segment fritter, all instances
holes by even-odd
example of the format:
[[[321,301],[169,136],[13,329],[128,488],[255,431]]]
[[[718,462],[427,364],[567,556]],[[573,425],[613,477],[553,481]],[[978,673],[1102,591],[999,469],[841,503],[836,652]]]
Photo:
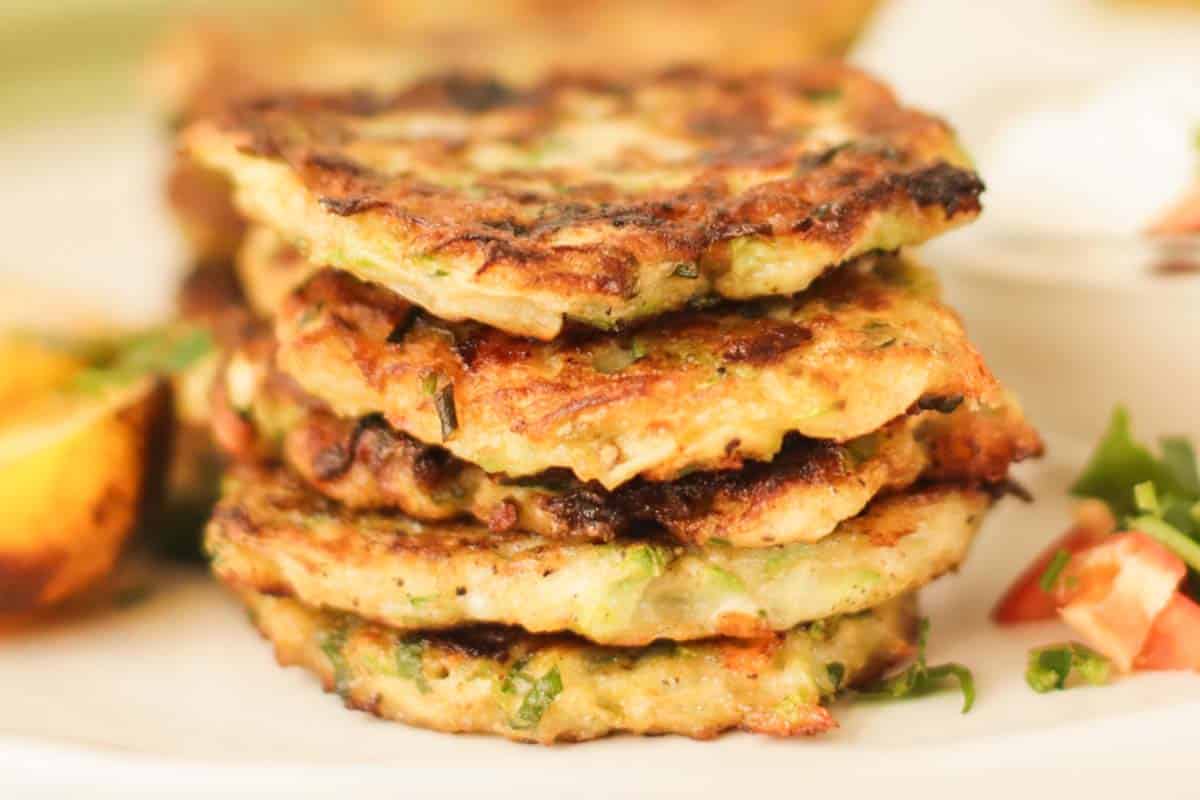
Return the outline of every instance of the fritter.
[[[666,316],[647,328],[623,334],[584,332],[543,344],[472,324],[452,324],[428,317],[390,291],[337,271],[320,272],[289,298],[276,323],[281,368],[340,415],[353,418],[380,412],[392,426],[491,472],[523,477],[562,467],[611,489],[637,476],[664,482],[691,471],[738,468],[745,459],[771,459],[788,433],[843,442],[871,433],[909,410],[971,408],[997,394],[997,383],[967,339],[958,316],[938,302],[934,276],[907,260],[889,257],[833,272],[804,295]]]
[[[227,479],[227,492],[215,512],[206,539],[215,572],[229,585],[297,599],[310,606],[349,611],[401,630],[439,629],[477,623],[517,625],[532,632],[571,631],[599,643],[633,646],[664,638],[680,641],[719,635],[753,637],[837,614],[857,612],[914,590],[961,562],[991,498],[985,492],[942,486],[880,500],[818,543],[747,549],[711,544],[706,549],[624,538],[605,544],[556,540],[517,531],[498,533],[471,522],[422,523],[405,516],[349,512],[282,473],[241,472]]]
[[[347,705],[387,719],[448,732],[488,733],[529,742],[582,741],[613,733],[676,734],[705,739],[732,728],[778,736],[813,735],[837,727],[834,718],[821,703],[841,690],[866,683],[912,652],[915,635],[915,602],[909,596],[860,614],[839,617],[752,640],[714,639],[681,645],[665,641],[637,649],[604,647],[567,636],[538,636],[507,628],[474,628],[443,633],[400,633],[347,614],[317,611],[289,599],[242,592],[253,622],[273,645],[280,665],[306,667],[318,676],[327,691],[337,691]]]
[[[379,282],[445,320],[478,320],[514,334],[552,339],[568,319],[603,329],[675,310],[704,297],[743,299],[800,292],[829,267],[865,253],[918,243],[977,216],[982,185],[944,122],[899,105],[888,89],[847,66],[829,64],[744,76],[696,68],[676,69],[632,81],[560,75],[528,88],[513,88],[492,79],[454,75],[429,79],[392,93],[278,94],[235,105],[226,114],[195,124],[181,137],[188,154],[234,181],[238,206],[249,218],[276,229],[307,252],[311,260]]]
[[[608,492],[596,484],[583,484],[562,470],[517,481],[492,474],[393,429],[381,417],[340,418],[273,366],[271,338],[246,342],[228,362],[211,393],[214,435],[231,456],[244,460],[283,461],[312,488],[352,509],[378,510],[395,509],[422,520],[444,520],[469,515],[498,532],[519,529],[549,537],[607,541],[616,536],[660,531],[678,542],[701,544],[714,540],[740,548],[819,540],[843,520],[856,515],[877,494],[906,488],[922,477],[957,483],[992,484],[1004,481],[1010,464],[1040,451],[1040,441],[1013,402],[974,411],[963,407],[948,415],[933,411],[901,418],[873,433],[842,444],[791,436],[771,462],[750,462],[738,470],[697,472],[665,484],[636,480]]]
[[[480,3],[475,0],[435,4],[386,0],[360,0],[347,9],[340,2],[331,13],[284,14],[187,18],[158,43],[147,66],[145,84],[162,111],[174,119],[193,117],[220,107],[232,97],[297,87],[313,90],[359,87],[393,88],[433,71],[494,69],[507,80],[527,82],[550,71],[613,69],[613,52],[619,52],[623,69],[652,69],[698,60],[740,70],[786,65],[843,54],[878,0],[689,0],[608,0],[602,3],[568,3],[520,0]],[[670,36],[631,36],[629,32],[670,30]]]

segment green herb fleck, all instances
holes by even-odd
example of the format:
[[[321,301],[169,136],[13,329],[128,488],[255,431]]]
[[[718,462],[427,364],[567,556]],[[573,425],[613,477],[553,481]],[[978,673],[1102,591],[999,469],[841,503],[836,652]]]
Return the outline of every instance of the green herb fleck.
[[[722,590],[730,592],[744,592],[746,589],[746,585],[738,575],[728,570],[714,564],[709,564],[708,569],[711,576],[714,581]]]
[[[108,343],[104,354],[96,359],[96,363],[79,373],[74,379],[73,387],[76,391],[92,393],[126,385],[146,376],[168,376],[183,371],[214,350],[212,335],[203,329],[174,326],[149,330]]]
[[[532,687],[526,694],[516,714],[516,719],[510,723],[515,729],[528,729],[536,727],[540,722],[544,714],[564,688],[558,668],[554,666],[544,675],[533,682]]]
[[[1155,515],[1160,513],[1160,509],[1155,486],[1152,481],[1145,481],[1134,486],[1134,503],[1138,510]]]
[[[594,355],[592,361],[592,367],[597,371],[603,374],[613,374],[618,373],[645,357],[647,353],[644,343],[634,337],[627,346],[610,346],[599,349]]]
[[[348,636],[348,630],[344,627],[339,627],[333,630],[325,632],[322,636],[319,645],[320,649],[329,661],[334,671],[334,689],[339,695],[344,697],[349,689],[349,670],[344,651]]]
[[[403,640],[396,645],[394,652],[394,661],[397,674],[402,678],[413,681],[423,695],[431,690],[423,672],[424,643],[419,640]]]
[[[458,427],[457,416],[452,383],[448,383],[435,394],[435,404],[441,427],[442,440],[446,442]]]
[[[422,379],[421,387],[424,394],[431,397],[435,396],[436,394],[440,378],[440,374],[436,372],[428,372]]]
[[[1107,658],[1082,644],[1072,642],[1035,649],[1030,652],[1025,682],[1036,692],[1041,693],[1066,689],[1069,678],[1073,672],[1087,685],[1102,685],[1108,682],[1111,674],[1111,665]]]
[[[973,706],[976,695],[973,675],[967,667],[956,663],[948,663],[931,667],[927,665],[925,653],[929,627],[929,618],[923,618],[920,623],[917,660],[904,672],[876,682],[860,691],[864,695],[887,699],[901,699],[923,696],[941,689],[946,679],[951,678],[956,681],[963,695],[962,713],[967,713]]]
[[[805,95],[810,101],[818,103],[831,103],[840,100],[843,94],[842,89],[836,87],[831,88],[811,89],[805,91]]]
[[[530,658],[524,657],[514,662],[499,689],[503,694],[510,695],[522,694],[522,700],[514,718],[510,720],[510,725],[515,729],[529,729],[537,726],[549,706],[562,691],[563,685],[557,664],[539,678],[535,678],[525,670]]]
[[[1064,549],[1060,549],[1054,555],[1052,560],[1039,579],[1039,586],[1043,592],[1051,592],[1058,581],[1061,574],[1071,557],[1070,552]]]
[[[697,279],[699,276],[699,270],[696,262],[681,262],[675,265],[672,274],[676,277],[688,279]]]
[[[1135,514],[1139,510],[1135,501],[1135,486],[1151,481],[1160,496],[1200,497],[1193,480],[1196,467],[1194,454],[1186,443],[1177,438],[1164,440],[1164,459],[1156,459],[1147,447],[1136,443],[1132,437],[1128,411],[1120,406],[1114,412],[1109,426],[1080,477],[1071,488],[1073,495],[1103,500],[1119,519]]]
[[[826,665],[826,672],[835,692],[840,691],[845,674],[845,665],[839,662],[831,662]]]

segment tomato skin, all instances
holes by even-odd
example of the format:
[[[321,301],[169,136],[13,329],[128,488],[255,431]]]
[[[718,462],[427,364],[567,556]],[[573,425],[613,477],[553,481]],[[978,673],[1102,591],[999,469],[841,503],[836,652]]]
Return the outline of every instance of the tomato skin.
[[[1053,594],[1042,590],[1039,584],[1042,577],[1059,551],[1065,551],[1073,555],[1100,543],[1115,529],[1115,521],[1105,508],[1102,512],[1094,506],[1082,506],[1075,525],[1041,552],[1032,564],[1021,573],[993,609],[991,614],[993,621],[1000,625],[1011,625],[1055,619],[1058,613],[1059,602]]]
[[[1177,592],[1156,619],[1144,644],[1134,663],[1135,670],[1187,670],[1200,671],[1200,605],[1181,593]]]
[[[1093,647],[1108,657],[1120,671],[1129,672],[1142,649],[1158,616],[1171,601],[1186,574],[1187,567],[1176,554],[1146,534],[1134,531],[1111,535],[1102,542],[1074,555],[1062,573],[1056,591],[1060,617]]]
[[[1193,189],[1183,198],[1164,212],[1149,228],[1148,233],[1157,236],[1185,235],[1200,232],[1200,185]]]

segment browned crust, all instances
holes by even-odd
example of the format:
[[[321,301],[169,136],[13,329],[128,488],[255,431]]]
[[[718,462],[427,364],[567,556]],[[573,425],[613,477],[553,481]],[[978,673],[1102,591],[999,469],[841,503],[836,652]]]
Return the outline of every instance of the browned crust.
[[[289,298],[276,326],[283,368],[343,413],[381,412],[392,425],[427,442],[436,442],[434,405],[414,390],[429,381],[452,388],[459,432],[441,438],[447,448],[469,460],[481,462],[469,452],[484,430],[502,432],[517,441],[563,445],[557,433],[568,425],[601,441],[637,428],[652,434],[685,422],[691,392],[708,389],[710,398],[768,370],[789,380],[802,379],[837,397],[878,373],[875,368],[908,363],[929,375],[922,405],[949,408],[968,398],[972,404],[996,392],[995,380],[967,340],[957,317],[933,298],[907,286],[890,260],[875,271],[852,268],[829,274],[810,291],[792,299],[664,315],[651,326],[619,335],[574,330],[552,342],[536,342],[472,323],[450,324],[427,316],[394,293],[332,269],[319,272]],[[737,432],[730,436],[722,453],[706,452],[703,461],[644,469],[642,475],[652,480],[671,480],[688,469],[738,469],[747,460],[772,454],[754,451]],[[618,369],[606,369],[602,359],[613,353],[631,353],[638,346],[643,351]],[[563,460],[546,465],[567,467],[588,478],[601,472],[590,465],[591,476]],[[838,360],[823,354],[838,350],[847,354]],[[736,374],[745,367],[755,370],[748,376]],[[506,465],[488,469],[513,472]]]
[[[696,67],[680,68],[626,81],[590,76],[558,75],[530,88],[513,88],[490,77],[452,74],[430,78],[395,93],[273,94],[232,106],[216,123],[247,153],[286,162],[330,215],[374,217],[414,255],[466,258],[476,265],[475,282],[543,293],[582,294],[626,302],[640,294],[645,265],[688,261],[712,278],[728,269],[730,239],[784,236],[841,252],[863,233],[876,211],[900,208],[925,215],[936,229],[966,221],[979,213],[983,183],[964,163],[950,130],[942,121],[900,105],[887,88],[848,66],[831,63],[742,76]],[[460,159],[479,143],[531,148],[553,137],[582,93],[611,108],[612,119],[648,119],[655,134],[687,145],[689,155],[667,161],[637,147],[615,155],[610,170],[637,175],[661,168],[688,178],[667,188],[628,190],[600,172],[559,167],[490,173],[468,190],[436,183],[422,176],[422,166],[441,172],[469,169]],[[426,138],[407,144],[364,134],[363,126],[418,112],[467,119],[465,138]],[[406,151],[418,165],[411,171],[388,175],[369,161],[382,146]],[[831,110],[854,140],[832,144],[805,133],[827,120]],[[602,229],[603,235],[590,241],[564,243],[560,233]],[[664,92],[673,98],[665,109],[656,106]]]

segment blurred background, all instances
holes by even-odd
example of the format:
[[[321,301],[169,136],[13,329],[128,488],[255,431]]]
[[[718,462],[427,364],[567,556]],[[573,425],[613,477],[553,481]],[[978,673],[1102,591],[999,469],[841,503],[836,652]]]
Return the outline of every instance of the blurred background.
[[[1123,331],[1108,342],[1104,330],[1082,334],[1056,313],[1063,302],[1042,291],[1046,318],[1061,328],[1020,331],[998,299],[1007,291],[1018,305],[1029,286],[1140,287],[1139,303],[1165,306],[1196,300],[1196,232],[1200,232],[1200,194],[1190,194],[1200,172],[1200,0],[1010,0],[982,4],[955,0],[611,0],[607,2],[358,0],[205,2],[198,0],[5,0],[0,9],[0,211],[6,223],[0,285],[10,299],[0,310],[8,323],[55,326],[99,318],[139,323],[169,315],[175,286],[193,261],[226,259],[239,233],[223,187],[173,161],[171,135],[175,127],[236,95],[274,86],[389,86],[437,69],[490,69],[519,82],[552,68],[648,69],[682,61],[711,61],[732,69],[775,67],[812,58],[847,57],[891,82],[905,101],[944,114],[956,126],[989,186],[982,221],[937,242],[931,253],[984,350],[1036,406],[1049,405],[1037,392],[1057,391],[1058,364],[1030,375],[1027,349],[1073,338],[1086,350],[1063,352],[1086,375],[1109,367],[1103,349],[1133,345]],[[1170,367],[1178,355],[1149,356],[1118,378],[1128,382]],[[1064,424],[1093,425],[1100,404],[1058,412]],[[1141,284],[1150,272],[1181,276],[1169,288],[1147,289]],[[1169,252],[1145,233],[1174,219]],[[1145,337],[1176,336],[1148,325]]]

